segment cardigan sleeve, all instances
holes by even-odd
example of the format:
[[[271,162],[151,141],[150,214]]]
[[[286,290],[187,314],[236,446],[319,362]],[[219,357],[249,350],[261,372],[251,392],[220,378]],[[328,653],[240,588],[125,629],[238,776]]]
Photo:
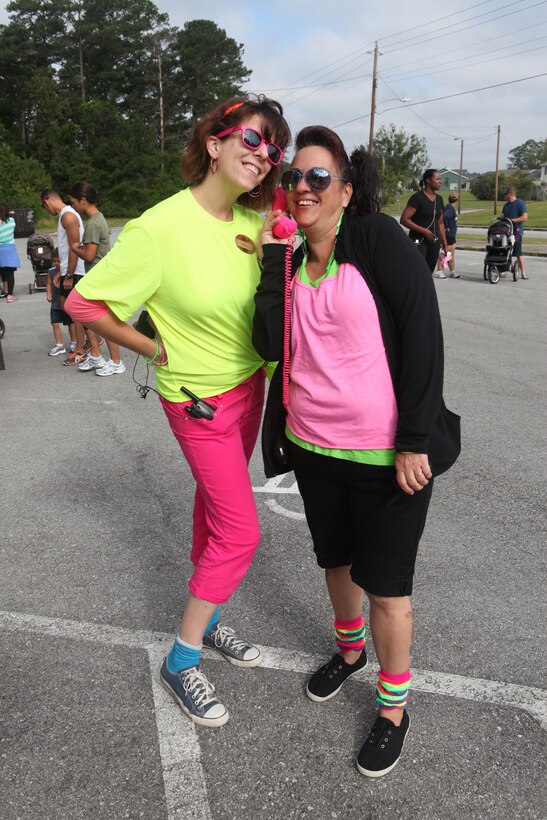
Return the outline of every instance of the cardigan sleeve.
[[[283,350],[284,273],[285,250],[287,246],[272,243],[264,245],[264,253],[261,279],[254,297],[255,305],[252,339],[253,345],[260,356],[266,361],[278,361],[282,358]]]
[[[387,316],[382,324],[391,326],[391,338],[384,332],[384,340],[389,357],[394,356],[398,362],[396,392],[398,403],[398,422],[394,447],[400,452],[429,453],[429,437],[441,407],[442,399],[444,360],[442,328],[435,287],[428,267],[423,257],[394,220],[381,213],[362,221],[367,224],[367,238],[373,277],[377,284],[380,298],[387,309]]]

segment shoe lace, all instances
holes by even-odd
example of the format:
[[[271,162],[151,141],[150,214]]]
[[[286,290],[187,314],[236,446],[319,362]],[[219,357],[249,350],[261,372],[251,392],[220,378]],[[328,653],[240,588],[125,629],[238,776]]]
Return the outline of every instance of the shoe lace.
[[[341,668],[341,661],[340,656],[334,655],[330,660],[321,667],[319,671],[320,671],[322,675],[326,675],[331,673],[334,669],[340,666]]]
[[[388,742],[387,734],[391,734],[392,723],[388,718],[379,717],[376,720],[372,728],[368,739],[368,743],[378,745],[382,740],[384,743]]]
[[[240,651],[248,648],[249,644],[235,635],[233,629],[229,627],[221,625],[218,626],[214,635],[215,645],[219,647],[225,645],[226,647],[235,651]]]
[[[187,674],[183,680],[183,686],[185,691],[192,696],[193,700],[198,707],[204,706],[208,702],[213,699],[214,687],[207,679],[203,673],[196,671]]]

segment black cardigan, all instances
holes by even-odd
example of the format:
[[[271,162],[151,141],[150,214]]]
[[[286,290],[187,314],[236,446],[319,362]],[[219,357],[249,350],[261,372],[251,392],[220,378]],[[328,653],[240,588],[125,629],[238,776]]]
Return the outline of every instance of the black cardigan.
[[[335,245],[335,258],[338,263],[350,262],[360,271],[374,298],[398,408],[398,422],[394,447],[400,452],[430,453],[432,433],[440,413],[445,410],[442,396],[444,363],[442,330],[437,298],[430,271],[424,259],[394,219],[383,214],[376,214],[365,217],[345,217]],[[258,353],[267,361],[281,361],[283,352],[283,314],[285,246],[270,244],[264,246],[263,274],[255,296],[256,309],[253,326],[253,343]],[[293,272],[297,269],[302,259],[302,249],[298,249],[293,256]]]

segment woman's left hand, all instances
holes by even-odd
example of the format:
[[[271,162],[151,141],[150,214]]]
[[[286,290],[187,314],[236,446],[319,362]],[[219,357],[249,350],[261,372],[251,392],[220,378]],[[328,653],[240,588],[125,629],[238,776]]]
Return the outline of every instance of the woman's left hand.
[[[395,463],[395,468],[396,480],[400,488],[407,494],[412,495],[427,485],[432,477],[432,473],[427,454],[403,453],[397,453]]]

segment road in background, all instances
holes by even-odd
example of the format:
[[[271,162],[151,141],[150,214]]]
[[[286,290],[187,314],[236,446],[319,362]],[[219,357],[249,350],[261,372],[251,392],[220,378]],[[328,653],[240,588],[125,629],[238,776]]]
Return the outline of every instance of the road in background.
[[[436,280],[446,336],[446,404],[463,416],[463,453],[455,468],[438,480],[418,559],[415,593],[414,691],[411,704],[412,726],[398,769],[378,782],[358,774],[354,760],[374,716],[375,657],[370,644],[371,665],[327,704],[314,704],[303,695],[307,673],[334,651],[331,614],[321,573],[316,567],[292,474],[275,483],[264,479],[258,450],[250,466],[264,538],[245,582],[225,608],[225,620],[266,649],[264,667],[241,671],[207,654],[202,664],[230,710],[231,721],[220,730],[195,729],[158,685],[158,666],[178,623],[189,565],[192,480],[154,394],[142,401],[130,377],[135,357],[126,351],[127,374],[105,378],[67,368],[46,353],[53,341],[44,293],[28,294],[29,264],[16,274],[16,303],[0,302],[0,315],[7,327],[3,348],[7,370],[0,373],[2,490],[0,582],[2,820],[118,820],[123,817],[150,820],[285,820],[289,818],[389,820],[537,819],[547,816],[544,761],[541,752],[547,720],[545,696],[545,579],[542,505],[546,480],[544,456],[546,260],[528,259],[529,282],[500,281],[495,287],[481,279],[483,254],[466,252],[457,257],[462,279]]]

